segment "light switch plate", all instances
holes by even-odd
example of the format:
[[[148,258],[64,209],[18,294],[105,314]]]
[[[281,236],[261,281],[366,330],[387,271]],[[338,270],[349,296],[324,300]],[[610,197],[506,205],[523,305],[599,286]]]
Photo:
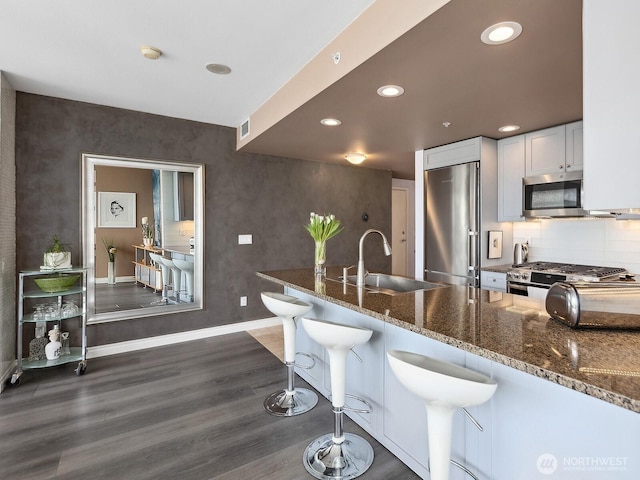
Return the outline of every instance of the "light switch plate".
[[[252,244],[252,235],[250,234],[240,234],[242,235],[238,235],[238,244],[241,245],[245,245]]]

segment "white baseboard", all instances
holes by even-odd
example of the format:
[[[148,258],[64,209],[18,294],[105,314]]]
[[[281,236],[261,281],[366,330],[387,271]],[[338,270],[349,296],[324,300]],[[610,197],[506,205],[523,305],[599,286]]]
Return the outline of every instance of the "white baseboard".
[[[136,280],[135,276],[116,276],[116,283],[129,282],[135,282]],[[95,278],[95,284],[107,284],[108,282],[108,278],[106,277],[97,277],[99,278]]]
[[[91,347],[87,348],[87,358],[95,358],[146,349],[155,347],[168,345],[210,337],[274,326],[281,324],[281,320],[277,317],[268,318],[207,328],[159,336]]]

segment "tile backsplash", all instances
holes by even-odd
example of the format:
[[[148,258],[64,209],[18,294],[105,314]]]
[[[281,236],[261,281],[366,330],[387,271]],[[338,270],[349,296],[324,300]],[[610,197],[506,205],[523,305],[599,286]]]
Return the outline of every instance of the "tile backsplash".
[[[536,221],[513,223],[513,243],[529,241],[529,261],[550,261],[613,267],[618,266],[640,275],[640,220],[617,221],[613,219],[583,218],[573,219],[547,219]]]

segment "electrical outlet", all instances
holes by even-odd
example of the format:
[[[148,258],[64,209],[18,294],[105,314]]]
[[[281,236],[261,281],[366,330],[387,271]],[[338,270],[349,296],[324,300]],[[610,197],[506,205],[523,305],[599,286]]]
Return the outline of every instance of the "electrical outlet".
[[[240,306],[243,307],[247,306],[247,296],[241,296],[240,299]]]
[[[242,235],[238,235],[238,244],[241,245],[247,245],[252,244],[252,235],[250,234],[240,234]]]

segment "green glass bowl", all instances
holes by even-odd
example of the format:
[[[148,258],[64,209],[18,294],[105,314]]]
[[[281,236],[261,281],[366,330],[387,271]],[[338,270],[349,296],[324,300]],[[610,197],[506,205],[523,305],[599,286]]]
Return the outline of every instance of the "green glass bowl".
[[[41,290],[48,293],[54,293],[68,290],[76,283],[80,276],[81,275],[62,275],[58,276],[50,276],[38,278],[35,278],[34,281]]]

